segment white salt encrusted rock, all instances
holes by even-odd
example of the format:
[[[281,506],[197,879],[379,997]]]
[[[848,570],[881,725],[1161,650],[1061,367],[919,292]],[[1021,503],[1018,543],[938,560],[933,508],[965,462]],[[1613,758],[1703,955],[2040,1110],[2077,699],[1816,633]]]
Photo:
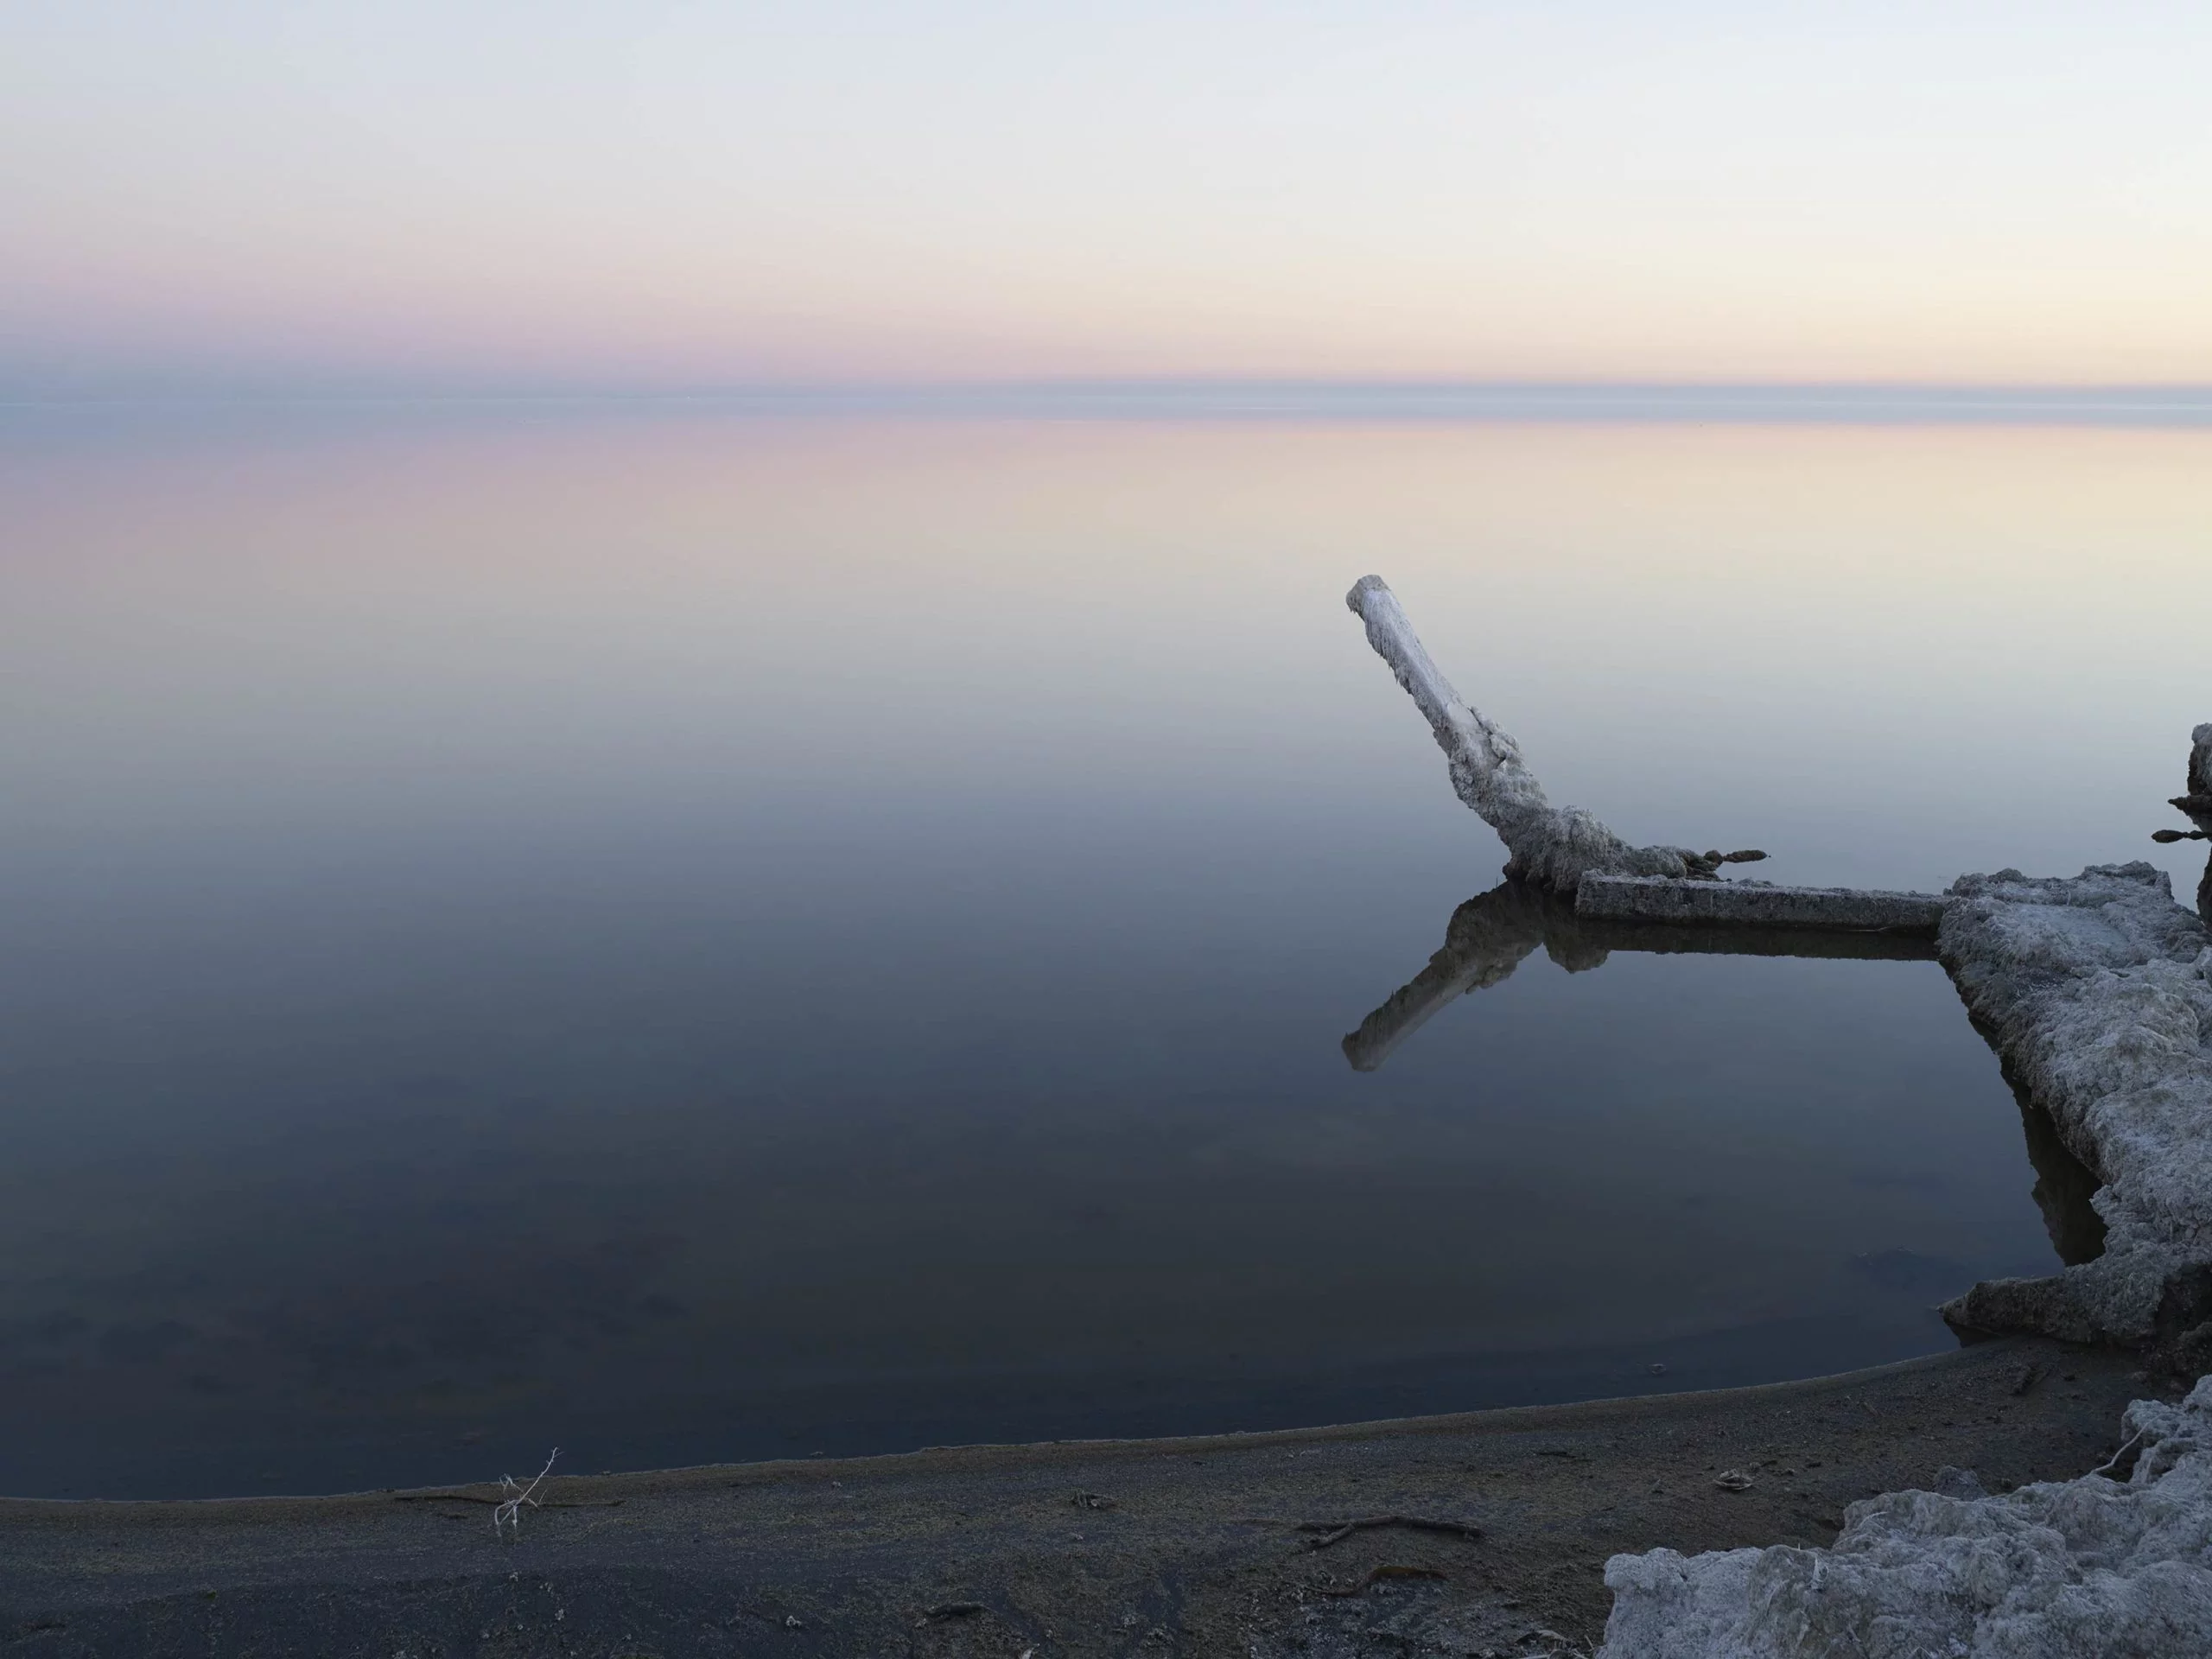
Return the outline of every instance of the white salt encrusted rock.
[[[1796,1659],[1830,1655],[1881,1659],[2152,1659],[2212,1653],[2212,1377],[2204,1379],[2180,1408],[2138,1401],[2124,1414],[2128,1442],[2107,1474],[2030,1485],[1999,1497],[1897,1492],[1852,1504],[1836,1544],[1828,1549],[1747,1548],[1686,1558],[1668,1548],[1611,1559],[1605,1578],[1616,1599],[1599,1659]]]
[[[2142,862],[2089,868],[2075,879],[2029,879],[2012,870],[1960,879],[1938,935],[1938,952],[1974,1017],[1999,1052],[2009,1075],[2047,1116],[2066,1147],[2101,1182],[2092,1203],[2107,1227],[2104,1255],[2050,1278],[1985,1281],[1943,1310],[1955,1325],[1986,1331],[2035,1330],[2072,1340],[2145,1341],[2182,1337],[2212,1316],[2212,942],[2201,918],[2174,902],[2165,874]]]

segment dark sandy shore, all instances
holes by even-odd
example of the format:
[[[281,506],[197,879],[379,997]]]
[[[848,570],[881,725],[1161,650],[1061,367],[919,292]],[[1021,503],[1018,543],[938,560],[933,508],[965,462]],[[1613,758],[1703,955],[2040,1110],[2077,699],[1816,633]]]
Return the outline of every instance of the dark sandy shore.
[[[1844,1376],[1773,1386],[1220,1438],[948,1449],[893,1457],[727,1466],[549,1481],[512,1544],[494,1536],[488,1489],[185,1503],[0,1502],[0,1654],[33,1656],[1230,1656],[1584,1653],[1599,1638],[1610,1604],[1601,1566],[1614,1552],[1832,1541],[1847,1503],[1884,1491],[1930,1484],[1946,1464],[1975,1470],[1991,1490],[2084,1472],[2114,1448],[2122,1405],[2155,1389],[2125,1354],[2021,1338]],[[1389,1522],[1333,1535],[1300,1526],[1389,1516],[1479,1527],[1480,1534]],[[1728,1470],[1751,1477],[1745,1491],[1715,1485]]]

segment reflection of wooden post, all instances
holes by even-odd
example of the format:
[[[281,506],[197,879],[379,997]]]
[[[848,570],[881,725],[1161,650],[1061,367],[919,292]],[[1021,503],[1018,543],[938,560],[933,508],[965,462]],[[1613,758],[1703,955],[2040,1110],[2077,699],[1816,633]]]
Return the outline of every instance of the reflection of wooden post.
[[[1450,918],[1444,944],[1418,975],[1372,1012],[1341,1045],[1354,1070],[1372,1071],[1444,1005],[1460,996],[1502,983],[1540,944],[1554,962],[1573,973],[1599,967],[1613,950],[1665,953],[1733,954],[1838,959],[1934,961],[1934,925],[1880,931],[1813,924],[1808,926],[1754,913],[1740,925],[1708,921],[1688,924],[1592,918],[1581,905],[1599,882],[1592,880],[1574,902],[1513,880],[1462,903]],[[1790,894],[1801,890],[1750,887],[1747,892]],[[1897,896],[1846,894],[1849,898],[1891,899]]]
[[[1380,1067],[1393,1050],[1446,1004],[1467,993],[1494,986],[1510,976],[1522,961],[1545,942],[1546,924],[1540,895],[1533,889],[1510,880],[1461,905],[1449,919],[1445,943],[1420,973],[1364,1019],[1357,1031],[1343,1038],[1342,1049],[1355,1071],[1371,1071]]]
[[[1462,800],[1497,831],[1511,855],[1505,873],[1557,891],[1572,893],[1586,872],[1709,879],[1722,861],[1748,861],[1765,855],[1756,852],[1722,855],[1669,847],[1633,848],[1586,810],[1552,807],[1512,739],[1461,699],[1429,657],[1394,594],[1379,576],[1368,575],[1352,587],[1345,602],[1364,622],[1368,639],[1425,715],[1448,761],[1452,786]]]

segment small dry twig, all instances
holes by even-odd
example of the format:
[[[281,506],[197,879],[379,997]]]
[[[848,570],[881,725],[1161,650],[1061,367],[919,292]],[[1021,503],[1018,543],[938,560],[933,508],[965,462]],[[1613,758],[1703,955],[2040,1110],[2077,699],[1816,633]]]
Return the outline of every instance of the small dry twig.
[[[539,1502],[534,1495],[559,1455],[559,1447],[552,1450],[543,1467],[526,1488],[521,1485],[511,1476],[502,1474],[500,1481],[501,1491],[509,1495],[495,1507],[493,1518],[496,1534],[511,1528],[514,1535],[518,1536],[520,1509],[525,1504],[534,1508],[539,1507]]]
[[[2148,1434],[2147,1431],[2139,1430],[2120,1446],[2109,1459],[2090,1472],[2113,1479],[2125,1481],[2131,1478],[2136,1464],[2140,1459]]]

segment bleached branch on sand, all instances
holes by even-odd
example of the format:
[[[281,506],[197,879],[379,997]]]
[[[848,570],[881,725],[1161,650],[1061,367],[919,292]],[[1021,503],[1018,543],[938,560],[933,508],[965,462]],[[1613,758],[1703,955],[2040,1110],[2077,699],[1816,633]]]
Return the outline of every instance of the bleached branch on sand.
[[[1370,575],[1357,582],[1347,595],[1347,607],[1364,622],[1368,639],[1419,707],[1448,760],[1452,785],[1463,801],[1497,831],[1510,852],[1506,874],[1561,893],[1573,893],[1586,874],[1598,873],[1712,880],[1723,862],[1752,861],[1766,855],[1758,851],[1697,853],[1683,847],[1633,847],[1585,809],[1552,806],[1512,738],[1460,698],[1424,648],[1395,596],[1381,577]]]
[[[540,1506],[535,1494],[559,1455],[559,1447],[551,1451],[544,1465],[526,1488],[511,1476],[503,1474],[500,1482],[501,1490],[509,1496],[493,1510],[493,1519],[496,1534],[510,1529],[518,1535],[520,1510],[525,1503],[533,1509]]]

